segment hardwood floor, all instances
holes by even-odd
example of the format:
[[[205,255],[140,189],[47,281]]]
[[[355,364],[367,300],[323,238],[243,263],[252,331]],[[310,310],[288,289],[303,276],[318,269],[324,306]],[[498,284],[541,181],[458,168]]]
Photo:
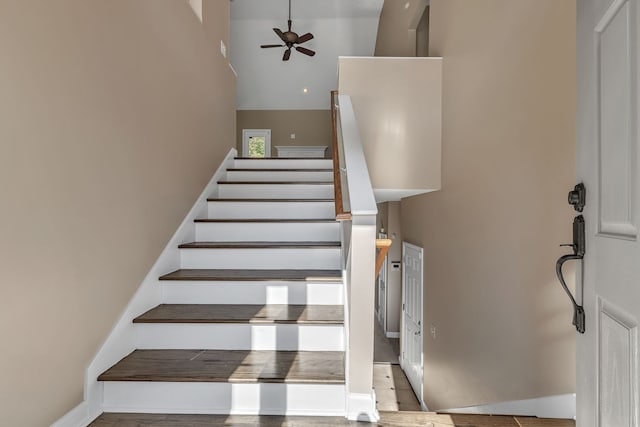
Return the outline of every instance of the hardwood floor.
[[[333,182],[321,181],[218,181],[218,184],[223,185],[293,185],[322,185],[324,186],[329,185],[333,185]]]
[[[241,202],[249,203],[262,202],[278,202],[283,203],[281,202],[290,203],[288,202],[305,203],[330,202],[334,202],[334,199],[255,199],[245,198],[241,199],[219,198],[208,198],[207,201],[210,202],[230,202],[234,203]]]
[[[305,281],[309,280],[327,282],[340,283],[342,279],[342,272],[339,270],[239,270],[182,269],[160,277],[160,280],[201,281]]]
[[[136,350],[99,376],[98,381],[154,381],[179,382],[282,383],[303,383],[344,384],[344,353],[328,351],[253,351],[231,350]]]
[[[340,242],[281,242],[271,241],[269,242],[192,242],[179,245],[179,248],[184,249],[253,249],[276,248],[290,248],[294,249],[305,248],[340,248]]]
[[[293,417],[271,416],[239,416],[217,415],[173,415],[151,414],[103,414],[90,425],[90,427],[236,427],[254,426],[259,427],[335,427],[347,426],[398,427],[575,427],[575,422],[571,420],[541,419],[532,417],[489,416],[475,415],[450,415],[420,412],[380,412],[380,422],[371,424],[349,421],[341,417]]]
[[[333,169],[311,169],[307,168],[303,169],[279,168],[259,169],[261,168],[228,168],[227,171],[230,172],[333,172]]]
[[[281,304],[259,305],[227,305],[205,304],[162,304],[134,319],[134,323],[253,323],[270,324],[274,323],[303,324],[342,324],[344,320],[344,306],[320,305],[289,305]]]
[[[198,223],[303,223],[335,223],[336,221],[332,219],[326,219],[322,218],[314,219],[278,219],[268,218],[246,219],[241,219],[233,218],[231,219],[197,219],[193,222]]]

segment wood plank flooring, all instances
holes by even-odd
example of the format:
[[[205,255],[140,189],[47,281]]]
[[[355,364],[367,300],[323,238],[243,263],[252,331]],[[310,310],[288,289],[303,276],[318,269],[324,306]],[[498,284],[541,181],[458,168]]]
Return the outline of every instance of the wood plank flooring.
[[[155,381],[178,382],[283,383],[303,383],[344,384],[344,353],[326,351],[252,351],[230,350],[136,350],[98,377],[98,381]]]
[[[271,248],[284,249],[313,248],[338,248],[341,246],[340,242],[303,242],[297,241],[293,242],[273,241],[267,242],[192,242],[179,245],[179,249],[267,249]]]
[[[275,161],[304,160],[332,160],[331,158],[319,157],[244,157],[238,156],[240,157],[234,157],[235,160],[240,160],[269,161]]]
[[[229,168],[228,167],[227,172],[333,172],[333,169],[311,169],[303,168],[301,169],[283,168]]]
[[[221,185],[275,185],[333,185],[333,182],[325,181],[218,181],[217,183]]]
[[[226,269],[181,269],[160,277],[160,280],[195,281],[306,281],[340,283],[342,279],[342,272],[339,270],[284,270],[277,269],[269,270],[248,270]]]
[[[295,417],[273,416],[240,416],[218,415],[173,415],[151,414],[103,414],[89,426],[92,427],[238,427],[254,426],[259,427],[340,427],[344,426],[401,427],[575,427],[575,421],[570,420],[541,419],[532,417],[487,416],[479,415],[449,415],[420,412],[380,412],[381,421],[371,424],[349,421],[341,417]]]
[[[318,305],[290,305],[282,304],[260,305],[225,305],[203,304],[162,304],[134,319],[134,323],[248,323],[271,324],[275,323],[282,324],[342,324],[344,320],[344,306]]]
[[[234,202],[232,203],[241,202],[252,202],[250,203],[259,202],[285,202],[307,203],[328,202],[334,202],[334,199],[272,199],[274,198],[266,199],[258,199],[244,198],[240,199],[226,198],[208,198],[207,201],[212,202]]]
[[[197,219],[193,221],[196,223],[333,223],[338,222],[334,219],[319,218],[303,219],[284,219],[262,218],[253,219],[249,218],[240,219],[234,218],[232,219]]]

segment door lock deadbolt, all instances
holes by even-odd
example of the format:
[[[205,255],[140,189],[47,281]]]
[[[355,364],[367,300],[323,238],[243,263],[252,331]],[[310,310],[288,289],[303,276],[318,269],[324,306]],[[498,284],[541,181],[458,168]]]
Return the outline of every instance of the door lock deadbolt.
[[[568,193],[568,203],[574,206],[574,209],[578,212],[582,212],[584,208],[585,204],[586,192],[585,186],[581,183],[580,183],[575,186],[573,190]]]

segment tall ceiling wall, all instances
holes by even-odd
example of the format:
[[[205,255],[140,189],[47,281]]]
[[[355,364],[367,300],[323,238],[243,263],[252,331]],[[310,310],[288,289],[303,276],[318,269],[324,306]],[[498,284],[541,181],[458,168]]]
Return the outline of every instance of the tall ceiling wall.
[[[261,49],[260,44],[277,44],[279,39],[272,29],[276,27],[285,30],[287,25],[288,5],[287,0],[234,0],[231,4],[231,14],[230,61],[238,76],[237,97],[237,109],[242,110],[262,110],[266,109],[289,110],[329,109],[329,92],[337,88],[337,61],[339,56],[373,56],[383,0],[355,0],[347,2],[343,0],[292,0],[293,31],[303,34],[307,32],[313,33],[315,38],[303,45],[317,52],[313,58],[294,51],[288,62],[281,61],[285,48]]]

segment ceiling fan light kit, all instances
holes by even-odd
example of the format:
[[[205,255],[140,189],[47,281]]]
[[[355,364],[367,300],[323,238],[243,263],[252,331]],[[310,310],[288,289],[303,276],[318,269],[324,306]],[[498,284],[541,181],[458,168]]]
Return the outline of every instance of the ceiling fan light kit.
[[[291,13],[291,0],[289,0],[289,7],[288,30],[284,32],[277,28],[272,28],[284,44],[277,44],[261,45],[261,48],[267,48],[284,47],[286,48],[282,59],[284,61],[289,61],[291,54],[291,50],[293,49],[307,56],[314,56],[316,52],[314,51],[298,45],[302,44],[314,38],[313,34],[307,33],[301,36],[291,30],[292,26]]]

